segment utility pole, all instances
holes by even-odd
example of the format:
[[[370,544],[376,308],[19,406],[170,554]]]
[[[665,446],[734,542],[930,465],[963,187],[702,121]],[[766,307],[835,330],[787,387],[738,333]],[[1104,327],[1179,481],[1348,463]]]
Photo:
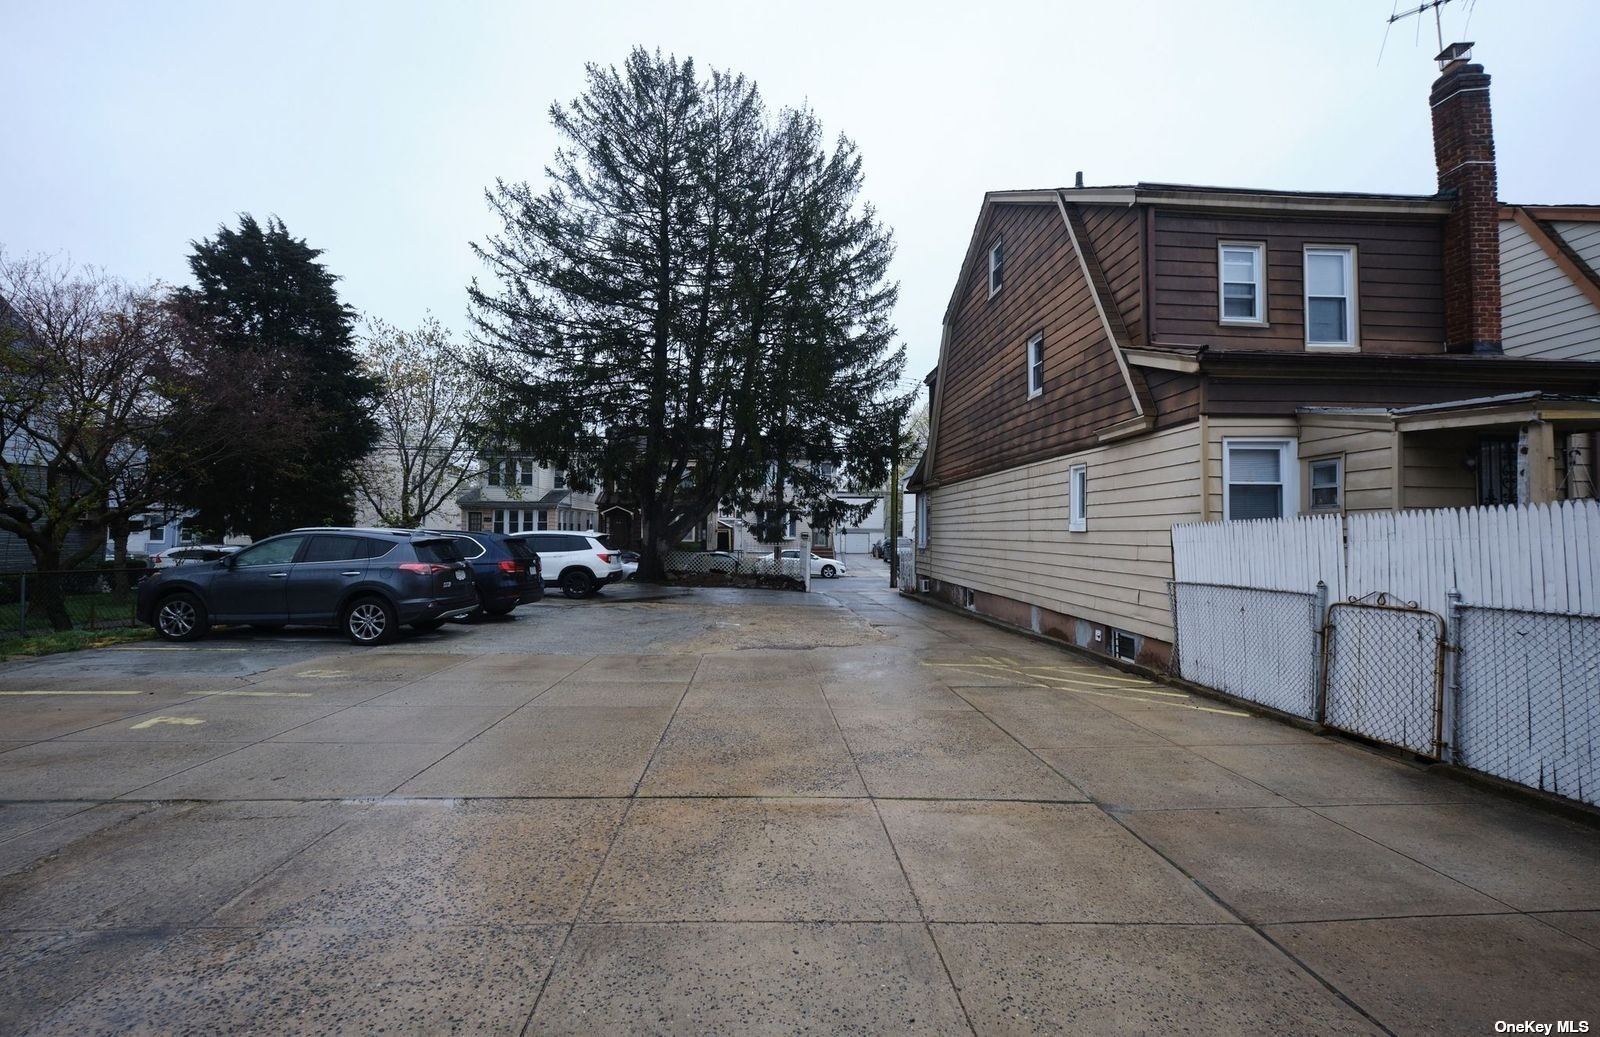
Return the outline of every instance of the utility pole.
[[[898,587],[898,544],[900,528],[899,515],[901,506],[899,472],[899,464],[900,430],[897,422],[894,432],[888,507],[889,526],[888,537],[886,541],[889,564],[891,589]]]

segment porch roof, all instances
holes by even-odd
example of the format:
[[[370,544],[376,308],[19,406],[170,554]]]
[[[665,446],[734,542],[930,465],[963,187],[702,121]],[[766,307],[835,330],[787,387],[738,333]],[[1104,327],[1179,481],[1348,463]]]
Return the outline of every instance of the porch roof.
[[[1600,428],[1600,396],[1528,391],[1524,392],[1397,407],[1300,407],[1296,413],[1301,415],[1386,417],[1392,420],[1397,431],[1423,431],[1437,429],[1515,426],[1542,420],[1569,432]]]

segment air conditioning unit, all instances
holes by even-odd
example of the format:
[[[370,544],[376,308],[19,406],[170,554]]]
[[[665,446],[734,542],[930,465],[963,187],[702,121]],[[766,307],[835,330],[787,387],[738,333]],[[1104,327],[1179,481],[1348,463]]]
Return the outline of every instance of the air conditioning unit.
[[[917,585],[919,593],[928,593],[931,589],[931,580],[927,577],[919,577],[917,581]]]

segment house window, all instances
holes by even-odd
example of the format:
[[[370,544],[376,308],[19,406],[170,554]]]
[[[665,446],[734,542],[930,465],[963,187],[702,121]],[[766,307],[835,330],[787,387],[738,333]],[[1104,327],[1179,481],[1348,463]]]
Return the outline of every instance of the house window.
[[[1043,337],[1040,333],[1028,341],[1029,399],[1034,398],[1042,393],[1044,386],[1044,348]]]
[[[1226,324],[1266,324],[1265,305],[1264,244],[1258,243],[1219,242],[1219,294],[1220,322]]]
[[[1003,281],[1003,268],[1004,262],[1003,239],[996,241],[989,253],[989,297],[991,298],[1000,291]]]
[[[491,486],[499,486],[502,481],[502,475],[503,461],[496,460],[490,463],[487,470],[487,483]]]
[[[798,532],[798,516],[794,513],[790,513],[787,518],[786,537],[792,539],[796,537]],[[699,535],[697,530],[697,536]]]
[[[1135,635],[1122,630],[1112,629],[1110,637],[1111,654],[1117,658],[1132,661],[1137,660],[1138,648],[1138,642]]]
[[[1086,464],[1075,464],[1069,470],[1069,532],[1086,532],[1086,508],[1087,468]]]
[[[467,515],[467,530],[470,532],[482,532],[482,515],[478,512],[469,512]]]
[[[537,513],[537,530],[541,531],[545,531],[549,529],[549,512],[545,510],[539,510]]]
[[[1334,457],[1314,460],[1309,463],[1310,511],[1338,511],[1342,506],[1342,458]]]
[[[1223,462],[1224,498],[1223,502],[1224,520],[1273,519],[1298,514],[1297,479],[1289,480],[1288,475],[1297,471],[1296,444],[1293,439],[1229,439],[1224,441]]]
[[[927,548],[929,541],[929,502],[926,494],[918,494],[916,498],[916,526],[917,548]]]
[[[526,487],[532,487],[534,480],[534,466],[531,460],[524,458],[517,461],[518,471],[518,480],[520,485]]]
[[[1305,248],[1305,286],[1306,340],[1309,347],[1356,347],[1356,310],[1354,284],[1354,266],[1355,248],[1347,246],[1313,246]]]
[[[567,485],[565,473],[561,471],[556,471],[553,477],[553,488],[557,490],[565,490]]]
[[[505,525],[505,512],[501,510],[495,510],[493,513],[493,532],[498,533],[503,533],[507,532]]]

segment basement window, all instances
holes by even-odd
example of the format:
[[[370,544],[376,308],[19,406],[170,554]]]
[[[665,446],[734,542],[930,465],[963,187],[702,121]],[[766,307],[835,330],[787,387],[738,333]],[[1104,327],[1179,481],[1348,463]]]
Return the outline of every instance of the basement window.
[[[1219,319],[1222,324],[1265,324],[1265,246],[1261,243],[1237,242],[1219,242]]]
[[[1003,239],[999,239],[991,248],[989,254],[989,297],[991,298],[1000,291],[1003,283],[1003,270],[1004,260]]]
[[[1044,386],[1044,346],[1042,334],[1038,334],[1028,341],[1029,399],[1035,398],[1042,393]]]
[[[1114,657],[1130,661],[1136,660],[1138,652],[1138,644],[1135,635],[1121,630],[1111,630],[1110,645]]]

